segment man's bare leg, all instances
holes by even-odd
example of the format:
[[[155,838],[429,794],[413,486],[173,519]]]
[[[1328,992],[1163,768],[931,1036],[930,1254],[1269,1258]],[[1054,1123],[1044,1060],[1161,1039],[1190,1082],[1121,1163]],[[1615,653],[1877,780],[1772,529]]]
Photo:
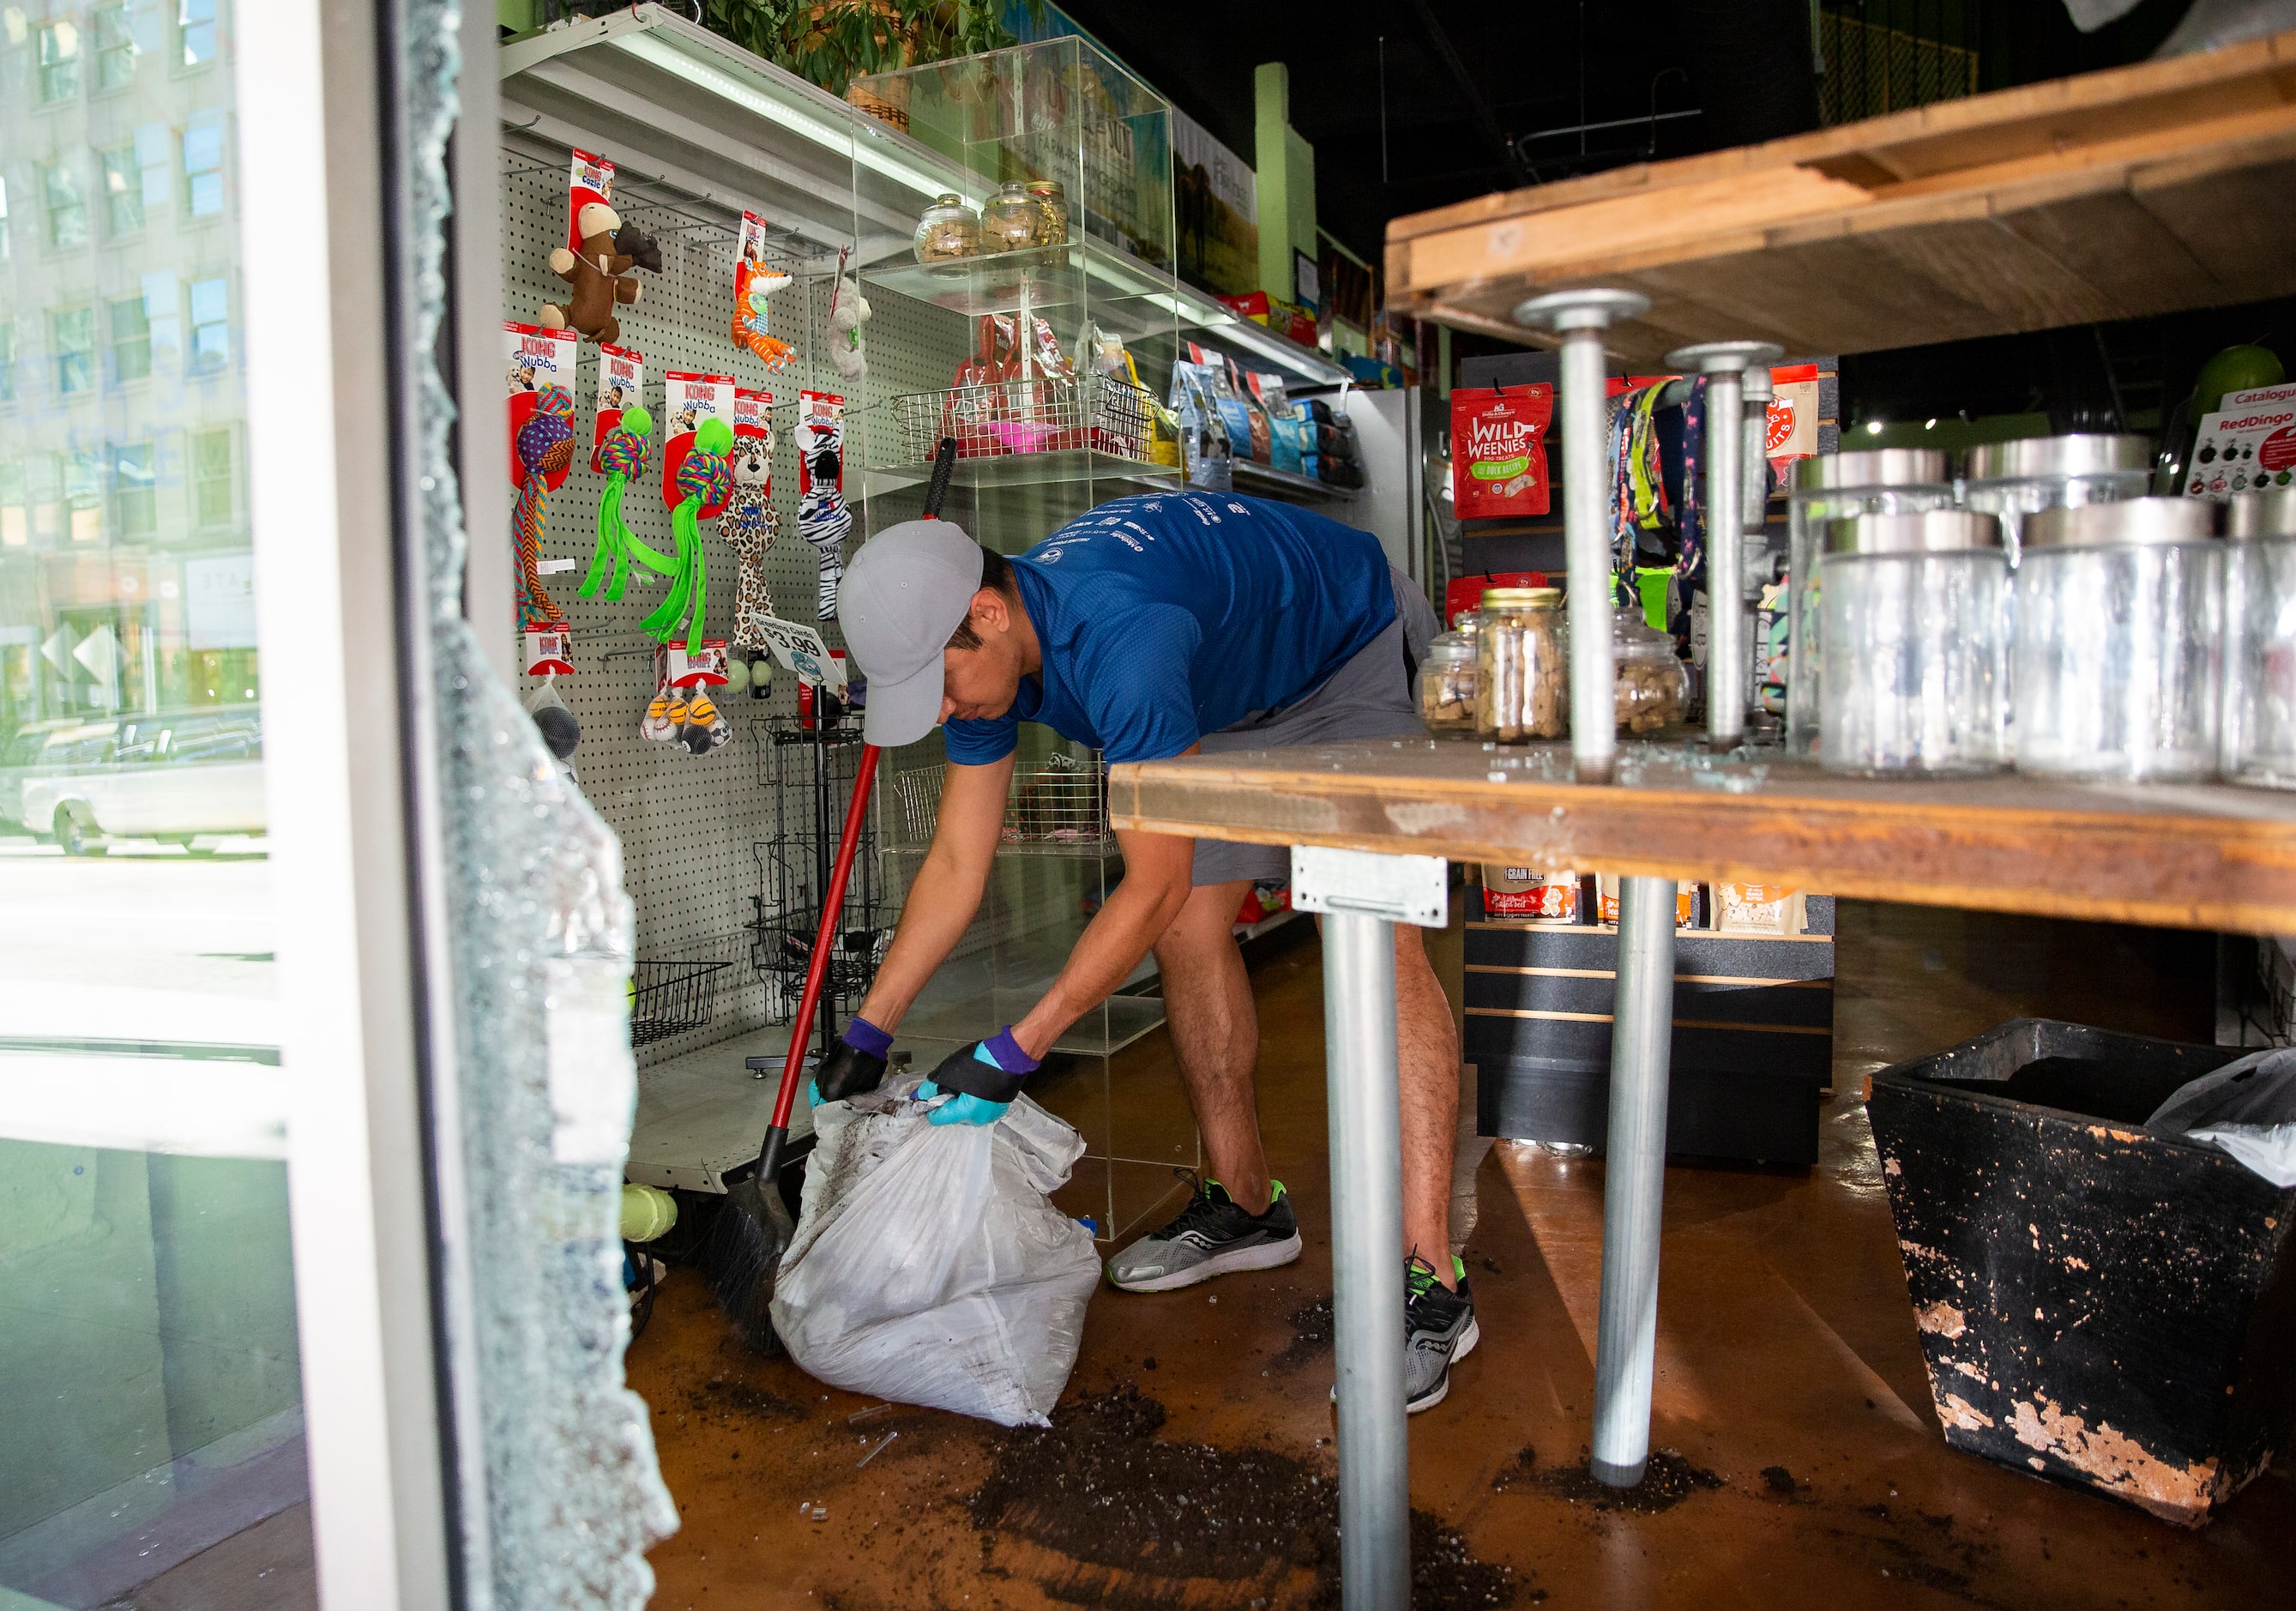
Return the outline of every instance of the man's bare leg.
[[[1421,931],[1414,925],[1395,925],[1397,999],[1405,1252],[1416,1254],[1434,1268],[1446,1288],[1456,1285],[1449,1253],[1449,1214],[1453,1156],[1458,1121],[1459,1044],[1450,1009],[1428,957]]]
[[[1170,1036],[1203,1142],[1209,1171],[1238,1205],[1255,1215],[1267,1211],[1272,1186],[1257,1121],[1254,1074],[1257,1048],[1257,1017],[1247,974],[1232,928],[1250,881],[1240,880],[1197,887],[1155,948]]]
[[[1246,882],[1198,887],[1156,948],[1170,1034],[1204,1143],[1210,1171],[1239,1205],[1256,1214],[1267,1209],[1272,1185],[1257,1122],[1254,1081],[1258,1025],[1249,981],[1231,931]],[[1405,1253],[1419,1253],[1447,1287],[1456,1284],[1447,1253],[1452,1159],[1457,1122],[1459,1051],[1456,1027],[1417,928],[1398,924],[1395,934]]]

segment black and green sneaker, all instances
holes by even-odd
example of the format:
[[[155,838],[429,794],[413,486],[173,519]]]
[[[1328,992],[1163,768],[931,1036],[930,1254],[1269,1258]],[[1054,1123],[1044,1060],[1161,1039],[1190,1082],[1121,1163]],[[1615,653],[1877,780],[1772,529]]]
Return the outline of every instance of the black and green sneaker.
[[[1271,1205],[1257,1217],[1242,1209],[1218,1181],[1201,1180],[1185,1209],[1162,1229],[1124,1249],[1106,1264],[1107,1279],[1120,1289],[1136,1292],[1161,1292],[1185,1287],[1231,1271],[1265,1270],[1287,1264],[1300,1258],[1303,1243],[1283,1182],[1273,1182]]]
[[[1414,1253],[1406,1261],[1404,1385],[1407,1414],[1415,1414],[1438,1405],[1447,1395],[1449,1366],[1471,1353],[1480,1339],[1464,1262],[1454,1256],[1456,1291],[1442,1287],[1432,1267]],[[1330,1395],[1337,1401],[1336,1384]]]
[[[1480,1337],[1463,1262],[1454,1257],[1456,1292],[1441,1286],[1432,1267],[1414,1254],[1406,1264],[1406,1341],[1404,1378],[1407,1412],[1414,1414],[1440,1403],[1447,1393],[1450,1366],[1473,1351]]]

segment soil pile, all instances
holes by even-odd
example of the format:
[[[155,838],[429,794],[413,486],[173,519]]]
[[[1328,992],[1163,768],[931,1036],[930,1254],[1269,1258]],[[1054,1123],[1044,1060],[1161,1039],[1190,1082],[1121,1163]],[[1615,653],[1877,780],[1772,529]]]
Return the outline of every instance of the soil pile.
[[[1515,1461],[1502,1468],[1492,1482],[1496,1491],[1530,1488],[1603,1511],[1655,1514],[1669,1509],[1700,1490],[1723,1488],[1725,1480],[1712,1471],[1693,1466],[1677,1451],[1663,1448],[1651,1454],[1642,1481],[1633,1489],[1614,1488],[1595,1477],[1587,1464],[1539,1468],[1534,1447],[1525,1446]]]
[[[1270,1450],[1228,1450],[1159,1440],[1165,1408],[1128,1384],[1103,1394],[1090,1394],[1056,1412],[1050,1428],[1013,1432],[996,1445],[989,1477],[967,1502],[977,1525],[991,1536],[1011,1536],[1091,1569],[1102,1603],[1163,1604],[1190,1578],[1263,1585],[1268,1604],[1336,1607],[1339,1602],[1338,1499],[1336,1479],[1295,1457]],[[1413,1604],[1420,1611],[1456,1611],[1511,1605],[1519,1584],[1510,1568],[1477,1560],[1459,1536],[1430,1514],[1412,1513]]]

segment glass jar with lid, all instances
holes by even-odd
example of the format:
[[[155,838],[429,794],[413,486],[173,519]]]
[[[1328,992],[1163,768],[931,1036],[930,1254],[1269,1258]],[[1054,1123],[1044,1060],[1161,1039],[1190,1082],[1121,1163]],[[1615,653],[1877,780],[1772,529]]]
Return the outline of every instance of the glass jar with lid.
[[[1421,669],[1421,697],[1423,722],[1432,732],[1472,732],[1477,723],[1477,691],[1480,677],[1477,635],[1453,629],[1438,635],[1430,641]]]
[[[1631,606],[1616,612],[1613,629],[1614,693],[1617,731],[1643,736],[1682,719],[1688,707],[1690,686],[1688,667],[1678,656],[1672,636],[1648,626],[1639,609]]]
[[[1786,729],[1789,752],[1801,756],[1815,753],[1819,739],[1820,610],[1817,575],[1824,525],[1835,519],[1859,514],[1912,513],[1949,507],[1955,499],[1943,454],[1925,449],[1887,448],[1844,452],[1797,461],[1788,505],[1788,525]]]
[[[2023,516],[2023,554],[2014,581],[2015,630],[2012,665],[2015,762],[2020,772],[2083,779],[2188,781],[2208,778],[2218,770],[2224,544],[2214,536],[2218,506],[2198,498],[2146,497],[2122,501],[2046,508]]]
[[[1021,181],[1005,181],[996,196],[984,205],[980,218],[983,250],[991,253],[1026,249],[1039,244],[1043,218],[1037,202],[1028,193]]]
[[[1819,569],[1822,595],[1819,760],[1826,770],[1852,774],[1975,774],[2000,769],[2007,764],[2008,569],[1997,516],[1950,509],[1911,514],[1858,515],[1828,522]]]
[[[1477,634],[1478,669],[1475,729],[1481,736],[1506,744],[1561,736],[1567,731],[1568,697],[1567,645],[1563,637],[1562,590],[1553,588],[1488,588],[1482,593],[1481,623]]]
[[[1069,212],[1063,185],[1057,179],[1043,178],[1029,181],[1024,189],[1037,209],[1038,219],[1036,244],[1047,246],[1065,244],[1069,238]]]
[[[2296,488],[2235,495],[2226,506],[2225,604],[2226,652],[2222,740],[2223,772],[2231,782],[2269,787],[2296,789]]]
[[[945,262],[977,256],[980,250],[980,225],[979,217],[965,203],[962,197],[955,193],[942,193],[925,211],[914,234],[914,255],[921,265]]]
[[[2137,435],[2074,434],[1984,444],[1971,449],[1963,481],[1963,504],[1972,510],[1997,514],[2002,522],[2005,550],[2013,571],[2021,561],[2021,528],[2024,515],[2046,508],[2120,501],[2147,495],[2154,464],[2152,441]]]

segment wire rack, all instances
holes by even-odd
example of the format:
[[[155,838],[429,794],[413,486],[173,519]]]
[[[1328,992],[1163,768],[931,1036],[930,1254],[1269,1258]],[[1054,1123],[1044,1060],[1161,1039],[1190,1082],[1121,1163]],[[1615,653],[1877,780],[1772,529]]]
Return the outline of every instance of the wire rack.
[[[769,1022],[787,1023],[795,1012],[818,936],[822,896],[849,806],[862,743],[857,727],[816,729],[802,719],[773,719],[751,724],[759,756],[760,778],[775,801],[775,834],[752,847],[758,883],[750,929],[752,972],[767,988]],[[824,982],[824,1022],[856,1008],[873,978],[892,934],[877,862],[876,790],[863,806],[863,828]]]
[[[631,1000],[631,1040],[634,1048],[708,1025],[714,1013],[719,976],[731,964],[675,960],[639,960],[635,963]]]
[[[1106,768],[1095,752],[1088,762],[1055,752],[1041,769],[1014,772],[1001,832],[1002,849],[1043,854],[1101,855],[1115,849],[1115,839],[1108,826]],[[937,825],[945,771],[939,767],[906,770],[894,777],[894,793],[900,819],[899,849],[916,851],[929,846]]]
[[[1151,456],[1152,402],[1145,390],[1124,380],[1095,374],[1078,381],[1064,376],[1037,376],[891,396],[884,401],[892,426],[885,468],[931,462],[944,436],[956,439],[960,458],[1013,456],[1025,454],[1088,449],[1143,463],[1154,462]]]

